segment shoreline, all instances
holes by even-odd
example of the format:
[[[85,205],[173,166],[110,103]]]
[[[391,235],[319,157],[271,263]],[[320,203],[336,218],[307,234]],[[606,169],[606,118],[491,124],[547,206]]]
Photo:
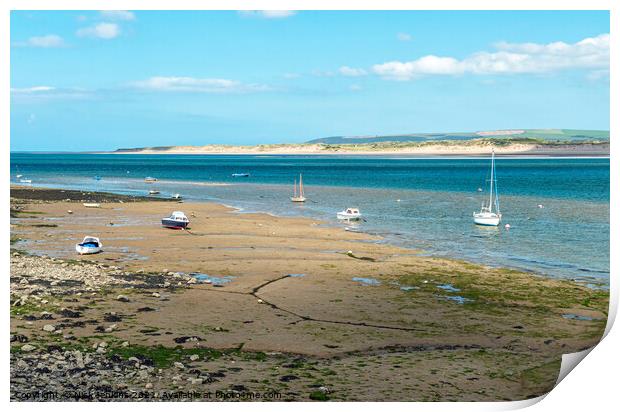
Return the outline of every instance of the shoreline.
[[[449,400],[458,395],[469,400],[515,400],[540,395],[552,387],[559,368],[559,355],[595,345],[604,331],[608,292],[590,290],[573,282],[545,278],[512,270],[492,268],[457,260],[426,257],[390,245],[369,243],[373,236],[324,227],[312,219],[276,217],[258,213],[239,214],[215,203],[184,203],[183,208],[192,221],[189,232],[162,230],[158,218],[177,205],[159,201],[102,203],[101,209],[82,208],[72,202],[12,198],[12,208],[20,207],[11,224],[11,368],[12,398],[33,390],[64,389],[75,375],[88,373],[84,386],[108,383],[113,389],[146,391],[157,401],[168,391],[182,388],[230,393],[280,391],[287,400],[379,400],[383,390],[398,390],[404,400]],[[102,237],[104,253],[78,257],[71,248],[88,232]],[[451,387],[434,399],[432,389],[447,372],[453,375]],[[206,274],[219,283],[201,283],[191,272]],[[397,366],[402,374],[398,382],[386,380]],[[55,368],[56,359],[78,369]],[[40,365],[40,372],[22,375]]]
[[[333,156],[354,157],[373,157],[399,160],[400,159],[452,159],[456,160],[463,159],[488,159],[488,152],[472,154],[463,153],[447,154],[420,154],[405,152],[331,152],[327,153],[309,152],[297,152],[293,153],[283,152],[254,152],[250,151],[240,152],[160,152],[156,151],[150,152],[143,151],[137,152],[95,151],[65,152],[12,151],[11,153],[20,154],[30,154],[53,155],[63,154],[102,155],[155,155],[204,156],[263,156],[267,157],[272,156],[306,156],[310,157],[315,156],[319,157],[324,156],[329,157]],[[513,153],[496,153],[496,157],[507,159],[610,159],[610,152],[596,154],[587,153],[577,154],[569,152],[563,153],[524,153],[517,152]]]
[[[107,192],[57,188],[53,188],[42,186],[24,186],[11,184],[11,193],[15,190],[20,190],[18,196],[26,193],[30,200],[56,201],[65,200],[65,195],[71,197],[73,202],[77,198],[83,198],[78,201],[96,201],[104,203],[109,202],[156,202],[161,201],[165,202],[178,203],[180,209],[182,204],[198,204],[205,203],[227,208],[233,213],[245,215],[263,214],[272,218],[285,219],[310,219],[325,227],[363,235],[368,235],[376,240],[372,241],[378,245],[382,244],[402,249],[433,258],[433,257],[480,265],[485,264],[445,250],[441,251],[437,250],[432,251],[411,247],[389,240],[389,236],[378,234],[365,230],[352,230],[344,229],[336,222],[313,218],[308,218],[301,216],[283,216],[273,212],[262,210],[250,210],[221,201],[199,200],[178,200],[162,197],[153,197],[119,193],[112,191]],[[516,264],[487,264],[487,266],[497,269],[509,269],[557,280],[573,280],[579,283],[588,284],[594,289],[601,290],[609,290],[609,276],[606,282],[596,277],[580,276],[569,277],[556,276],[533,268]],[[38,198],[34,193],[39,194]],[[574,268],[581,271],[581,268]]]
[[[517,143],[497,144],[487,141],[471,141],[459,142],[452,141],[444,143],[432,142],[426,142],[414,144],[404,144],[395,142],[376,144],[282,144],[251,146],[239,146],[235,147],[223,145],[189,146],[176,146],[149,148],[118,149],[107,154],[178,154],[261,155],[305,155],[390,156],[411,156],[423,158],[434,157],[469,157],[486,156],[493,148],[498,156],[550,157],[605,157],[610,155],[610,148],[609,143],[569,143],[559,144]]]

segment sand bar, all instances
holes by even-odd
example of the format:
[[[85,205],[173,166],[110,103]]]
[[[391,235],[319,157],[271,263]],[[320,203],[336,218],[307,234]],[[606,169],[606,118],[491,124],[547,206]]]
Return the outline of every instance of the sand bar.
[[[164,390],[191,385],[186,367],[180,372],[170,358],[189,364],[203,377],[199,387],[233,392],[236,385],[255,391],[279,390],[290,400],[306,400],[318,390],[334,400],[384,400],[388,393],[399,393],[399,400],[485,400],[522,399],[544,393],[554,384],[561,354],[581,350],[597,343],[605,327],[608,292],[585,288],[574,282],[555,280],[506,269],[495,269],[460,261],[419,256],[415,251],[377,243],[379,238],[324,225],[310,219],[276,217],[264,214],[241,214],[215,203],[127,202],[113,196],[103,200],[100,209],[83,208],[77,201],[37,200],[32,195],[20,200],[17,191],[12,199],[12,244],[11,287],[13,308],[11,322],[12,336],[23,336],[37,348],[66,345],[119,364],[119,382],[130,388]],[[162,363],[143,376],[126,376],[128,358],[137,353]],[[190,231],[163,230],[159,219],[174,210],[183,210],[191,220]],[[87,234],[102,238],[104,253],[77,257],[72,246]],[[189,273],[202,273],[225,281],[218,285],[197,282]],[[81,313],[76,326],[62,316],[62,309]],[[23,344],[16,338],[11,362],[18,362]],[[439,392],[436,387],[448,380],[451,386]],[[50,386],[44,375],[36,385]],[[49,324],[61,333],[42,330]],[[209,381],[220,370],[225,376]],[[171,377],[181,374],[180,380],[171,383]],[[107,342],[102,352],[96,344]],[[199,361],[188,357],[199,352]],[[51,321],[41,312],[53,313]],[[40,194],[41,199],[58,196]],[[398,371],[399,380],[390,379]]]

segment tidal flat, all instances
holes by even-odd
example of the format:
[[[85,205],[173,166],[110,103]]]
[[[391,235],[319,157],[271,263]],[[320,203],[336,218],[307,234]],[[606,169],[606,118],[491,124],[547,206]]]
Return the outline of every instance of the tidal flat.
[[[569,280],[560,280],[518,271],[429,256],[380,242],[380,237],[329,227],[310,219],[277,217],[265,214],[241,214],[216,203],[177,203],[147,200],[132,202],[111,196],[100,198],[101,208],[84,208],[80,198],[41,189],[41,196],[21,196],[16,191],[11,199],[11,395],[13,400],[47,400],[35,393],[95,393],[116,392],[141,395],[144,400],[176,400],[171,394],[186,391],[222,394],[220,398],[199,397],[194,400],[479,401],[519,400],[539,396],[552,389],[559,372],[561,355],[586,349],[598,343],[606,325],[609,291],[589,288]],[[174,231],[161,228],[160,219],[174,210],[183,210],[191,221],[190,230]],[[104,244],[104,253],[78,257],[73,246],[86,235],[97,235]],[[229,281],[205,283],[196,273],[219,279]],[[353,279],[371,279],[377,282],[360,282]]]

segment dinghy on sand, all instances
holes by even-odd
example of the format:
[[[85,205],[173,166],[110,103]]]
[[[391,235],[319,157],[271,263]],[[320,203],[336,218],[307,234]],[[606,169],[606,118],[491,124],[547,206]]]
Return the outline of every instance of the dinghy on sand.
[[[75,248],[77,253],[81,255],[88,254],[93,254],[98,253],[102,251],[102,244],[99,240],[99,238],[90,236],[86,236],[81,243],[76,244]]]

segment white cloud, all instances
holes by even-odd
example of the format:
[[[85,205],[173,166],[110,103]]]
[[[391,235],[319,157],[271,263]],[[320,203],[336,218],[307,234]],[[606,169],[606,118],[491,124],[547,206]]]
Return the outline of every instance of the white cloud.
[[[133,12],[124,10],[106,10],[104,11],[100,11],[100,15],[105,19],[109,20],[113,20],[130,21],[135,20],[135,15]]]
[[[594,70],[588,73],[587,78],[589,80],[595,81],[598,80],[609,80],[610,73],[609,69],[602,69],[598,70]]]
[[[34,47],[51,48],[58,47],[62,47],[65,45],[62,37],[54,34],[49,34],[47,35],[30,37],[26,42],[18,44],[20,45]]]
[[[91,37],[105,39],[112,39],[120,35],[120,27],[115,23],[98,23],[98,24],[84,28],[80,29],[76,32],[77,36],[82,37]]]
[[[573,69],[587,69],[594,70],[609,69],[609,34],[602,34],[596,37],[588,38],[572,44],[557,42],[547,44],[527,43],[497,43],[495,46],[497,50],[493,52],[480,51],[461,60],[451,57],[442,57],[430,55],[408,62],[394,61],[374,65],[371,70],[376,74],[386,79],[406,81],[424,75],[449,75],[472,74],[480,75],[491,74],[544,73]]]
[[[49,86],[32,86],[34,87],[20,88],[11,88],[10,90],[12,94],[33,94],[37,93],[50,92],[56,90],[56,88]]]
[[[13,99],[18,102],[35,102],[51,100],[70,99],[83,99],[90,98],[93,96],[92,92],[84,89],[76,88],[58,88],[50,86],[31,86],[33,87],[17,88],[11,88],[10,91]]]
[[[237,12],[241,15],[247,17],[256,17],[270,19],[275,19],[291,17],[297,13],[296,11],[286,10],[244,10]]]
[[[410,34],[402,32],[401,32],[397,34],[397,39],[400,41],[407,42],[412,40],[412,36]]]
[[[333,77],[337,74],[331,71],[326,71],[315,69],[316,70],[312,70],[311,74],[314,76],[319,77]]]
[[[364,69],[358,68],[354,68],[347,66],[343,66],[339,68],[339,73],[344,76],[351,77],[356,77],[363,76],[367,75],[367,73]]]
[[[295,73],[284,73],[283,76],[284,78],[289,79],[294,79],[302,77],[301,74]]]
[[[172,77],[152,77],[142,81],[134,82],[132,86],[142,89],[154,91],[181,92],[218,93],[247,93],[267,91],[271,89],[268,86],[259,84],[247,84],[233,80],[213,78]]]

